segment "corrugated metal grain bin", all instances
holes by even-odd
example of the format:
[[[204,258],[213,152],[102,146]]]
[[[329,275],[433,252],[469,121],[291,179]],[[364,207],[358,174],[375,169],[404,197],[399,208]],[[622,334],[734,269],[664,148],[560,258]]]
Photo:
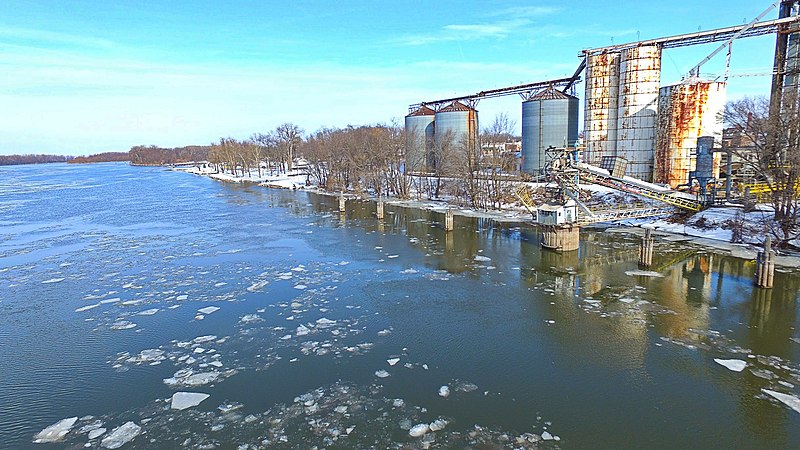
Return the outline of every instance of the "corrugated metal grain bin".
[[[437,170],[447,173],[457,172],[466,168],[467,157],[477,144],[478,128],[478,113],[474,109],[457,101],[435,112],[435,143],[433,151],[432,166]]]
[[[406,171],[415,173],[428,171],[428,160],[433,151],[435,135],[435,111],[423,105],[418,109],[405,117],[406,145],[406,155],[405,159],[406,163]]]
[[[629,176],[651,182],[653,174],[661,67],[661,47],[653,45],[637,47],[624,50],[620,58],[620,81],[618,102],[616,155],[628,159],[627,172]]]
[[[584,124],[584,143],[586,148],[583,154],[584,161],[593,165],[599,165],[603,156],[614,156],[616,152],[619,75],[619,53],[609,53],[591,56],[587,56],[587,63],[585,87]]]
[[[551,146],[555,147],[574,146],[578,138],[578,100],[551,87],[532,96],[529,100],[522,103],[522,171],[534,175],[541,175],[546,162],[546,149]]]
[[[701,136],[712,136],[716,141],[721,141],[723,125],[722,114],[726,98],[726,84],[722,82],[704,81],[693,79],[678,85],[662,87],[659,99],[660,116],[659,117],[654,176],[656,182],[669,184],[672,188],[688,182],[689,172],[695,170],[697,139]],[[721,155],[717,152],[713,159],[713,177],[718,178]]]

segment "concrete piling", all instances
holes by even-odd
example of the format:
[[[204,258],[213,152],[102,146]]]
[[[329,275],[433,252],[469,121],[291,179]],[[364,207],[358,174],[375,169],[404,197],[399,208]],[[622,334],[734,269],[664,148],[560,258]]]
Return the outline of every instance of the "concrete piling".
[[[754,281],[757,287],[768,289],[773,287],[774,273],[774,259],[775,253],[771,248],[771,239],[768,235],[765,240],[764,250],[758,252],[756,263],[755,277]]]
[[[453,213],[451,209],[447,209],[445,213],[445,218],[444,227],[445,231],[449,232],[453,230],[454,229],[453,218]]]
[[[641,241],[639,251],[639,259],[638,261],[639,267],[646,268],[652,266],[652,260],[654,243],[654,239],[651,234],[651,229],[645,229],[645,234]]]
[[[339,198],[339,212],[345,212],[346,210],[346,199],[344,196],[343,192],[341,192]]]
[[[376,209],[376,215],[377,219],[382,220],[384,219],[384,205],[383,201],[379,199],[377,202]]]

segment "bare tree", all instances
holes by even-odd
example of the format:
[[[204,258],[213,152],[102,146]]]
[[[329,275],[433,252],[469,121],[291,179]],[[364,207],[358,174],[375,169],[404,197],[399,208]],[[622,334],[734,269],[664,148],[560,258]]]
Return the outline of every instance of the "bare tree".
[[[289,172],[292,170],[292,164],[296,151],[302,140],[302,135],[304,131],[296,125],[288,122],[278,126],[275,131],[275,135],[279,146],[283,151],[286,161],[286,171]]]
[[[733,149],[732,153],[741,159],[756,175],[759,180],[768,184],[770,192],[770,202],[774,209],[775,228],[773,233],[781,245],[785,246],[789,240],[798,237],[798,206],[797,192],[800,181],[800,118],[797,93],[786,90],[780,108],[774,108],[771,115],[769,100],[763,97],[745,98],[726,104],[723,114],[725,122],[739,131],[752,145],[752,151],[746,153]]]

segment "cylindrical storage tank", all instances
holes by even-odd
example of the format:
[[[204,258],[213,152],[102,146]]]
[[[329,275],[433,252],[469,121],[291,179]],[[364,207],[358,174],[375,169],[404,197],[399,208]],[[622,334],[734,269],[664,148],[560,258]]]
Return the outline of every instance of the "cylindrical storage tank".
[[[646,181],[653,180],[653,173],[661,67],[661,49],[659,45],[637,47],[624,50],[620,58],[620,81],[618,102],[616,155],[628,159],[627,175]]]
[[[696,150],[696,162],[694,172],[694,177],[700,180],[707,180],[718,177],[719,173],[719,164],[717,163],[715,168],[714,137],[712,136],[702,136],[697,139]]]
[[[546,149],[551,146],[556,147],[574,147],[578,138],[578,100],[551,87],[532,96],[529,100],[522,103],[522,171],[534,175],[542,174],[546,161]]]
[[[616,156],[617,123],[620,53],[605,53],[587,56],[587,62],[585,86],[584,125],[584,161],[590,164],[599,166],[604,156]]]
[[[476,150],[478,131],[478,115],[476,110],[462,103],[456,101],[451,104],[438,110],[435,114],[435,137],[432,158],[429,162],[429,166],[443,173],[458,173],[468,168],[469,154],[476,154]]]
[[[406,134],[405,155],[405,168],[407,173],[415,173],[424,172],[428,169],[427,164],[434,147],[435,125],[435,111],[424,105],[405,117],[405,130]]]
[[[725,82],[702,81],[695,79],[681,84],[662,87],[659,98],[659,117],[654,176],[655,182],[669,184],[672,188],[688,183],[689,171],[695,171],[697,139],[702,136],[712,136],[717,142],[721,142],[723,126],[722,113],[726,99],[726,86]],[[718,179],[721,154],[716,152],[713,159],[713,177]]]

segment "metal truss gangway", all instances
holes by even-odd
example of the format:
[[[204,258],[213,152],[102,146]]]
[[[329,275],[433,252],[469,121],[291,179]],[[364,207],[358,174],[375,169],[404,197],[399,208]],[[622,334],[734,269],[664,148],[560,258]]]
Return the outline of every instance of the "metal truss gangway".
[[[423,105],[431,108],[435,111],[456,101],[462,102],[474,108],[479,100],[489,98],[493,98],[517,94],[521,96],[525,101],[537,92],[549,87],[564,88],[572,84],[576,81],[575,77],[563,78],[529,83],[513,86],[483,91],[477,93],[444,99],[428,101],[409,105],[409,112],[414,112]]]

